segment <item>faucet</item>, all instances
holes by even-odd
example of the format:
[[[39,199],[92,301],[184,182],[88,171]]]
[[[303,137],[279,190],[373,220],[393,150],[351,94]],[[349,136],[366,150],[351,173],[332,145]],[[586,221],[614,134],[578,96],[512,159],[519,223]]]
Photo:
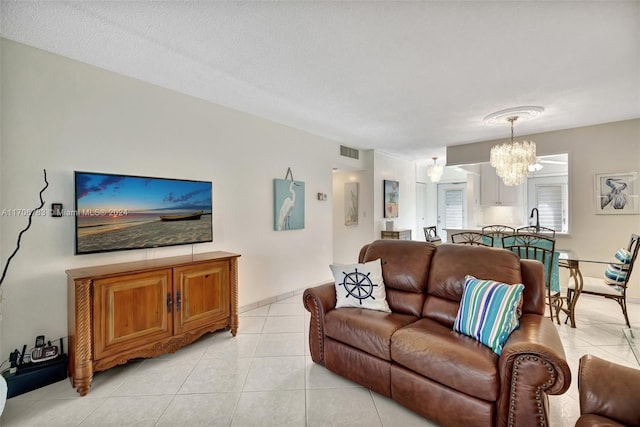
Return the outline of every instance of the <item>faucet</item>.
[[[537,208],[533,208],[530,215],[530,219],[533,219],[534,217],[534,212],[535,214],[535,218],[536,220],[535,225],[536,233],[539,233],[540,231],[539,216],[539,212]]]

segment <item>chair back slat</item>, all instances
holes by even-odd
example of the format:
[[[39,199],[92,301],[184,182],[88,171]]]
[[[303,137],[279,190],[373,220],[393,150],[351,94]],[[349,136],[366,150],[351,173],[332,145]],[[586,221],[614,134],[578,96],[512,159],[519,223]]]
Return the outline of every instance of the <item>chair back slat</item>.
[[[492,236],[477,232],[458,232],[460,233],[455,233],[450,236],[452,244],[461,244],[481,246],[487,246],[492,247],[494,244],[494,240],[493,236]]]
[[[542,263],[544,268],[544,283],[546,290],[547,300],[551,321],[554,317],[554,308],[557,323],[560,324],[559,313],[561,306],[561,299],[558,291],[552,291],[552,280],[555,258],[555,240],[538,234],[516,234],[503,237],[502,242],[503,248],[511,251],[515,253],[522,259],[529,259],[536,260]]]
[[[490,225],[482,227],[482,233],[489,236],[493,237],[495,246],[501,246],[503,237],[509,236],[515,234],[516,231],[515,228],[509,226],[497,224],[493,224],[495,225]]]
[[[555,240],[547,237],[536,234],[517,234],[510,236],[506,236],[502,238],[503,248],[516,253],[523,259],[532,259],[540,261],[544,265],[545,275],[545,285],[548,289],[551,285],[551,281],[555,246]]]
[[[550,228],[541,226],[537,227],[533,226],[528,226],[524,227],[516,228],[516,233],[523,234],[533,234],[550,235],[551,238],[555,238],[556,231]]]
[[[640,250],[640,236],[636,234],[632,234],[630,238],[629,243],[627,249],[631,255],[631,259],[627,270],[627,274],[624,283],[621,285],[626,289],[627,285],[633,269],[634,263],[637,257]]]

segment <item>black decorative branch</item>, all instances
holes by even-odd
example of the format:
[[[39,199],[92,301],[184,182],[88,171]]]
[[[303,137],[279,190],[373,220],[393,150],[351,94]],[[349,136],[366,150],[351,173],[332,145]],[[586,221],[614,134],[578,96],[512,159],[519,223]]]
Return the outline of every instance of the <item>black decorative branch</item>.
[[[49,184],[47,180],[46,169],[44,169],[44,179],[45,185],[39,193],[40,204],[37,208],[30,211],[28,219],[28,224],[18,235],[16,247],[12,254],[8,258],[1,276],[0,281],[0,286],[1,286],[5,278],[10,262],[20,249],[20,243],[22,236],[30,227],[32,223],[32,218],[36,212],[43,208],[45,203],[42,197],[43,192],[47,189]]]

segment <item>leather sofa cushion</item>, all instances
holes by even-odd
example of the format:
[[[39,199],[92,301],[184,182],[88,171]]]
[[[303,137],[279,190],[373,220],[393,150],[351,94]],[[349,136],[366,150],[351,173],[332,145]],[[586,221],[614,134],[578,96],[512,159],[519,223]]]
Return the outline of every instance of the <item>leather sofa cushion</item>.
[[[420,316],[424,300],[424,296],[431,260],[436,250],[436,246],[425,242],[397,240],[377,240],[363,247],[359,255],[359,263],[367,262],[380,258],[382,263],[383,278],[387,292],[387,299],[390,307],[393,312]]]
[[[325,334],[333,339],[390,362],[390,344],[392,334],[402,327],[416,321],[417,317],[403,314],[382,312],[356,308],[340,308],[329,311],[325,316]]]
[[[517,255],[504,249],[465,245],[445,244],[439,246],[432,260],[428,281],[428,294],[423,308],[421,317],[434,319],[452,328],[464,289],[465,275],[471,275],[479,279],[489,279],[508,284],[522,283],[520,259]]]
[[[472,338],[463,335],[433,320],[427,319],[421,319],[398,330],[391,338],[391,353],[392,361],[425,377],[456,390],[487,401],[496,401],[499,393],[498,356],[490,349]]]

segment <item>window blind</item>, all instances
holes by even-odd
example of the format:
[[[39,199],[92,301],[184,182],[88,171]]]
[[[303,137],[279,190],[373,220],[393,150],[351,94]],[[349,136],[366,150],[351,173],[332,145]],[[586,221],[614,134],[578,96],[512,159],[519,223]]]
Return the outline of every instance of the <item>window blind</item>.
[[[549,185],[536,185],[537,207],[539,211],[539,217],[540,225],[546,227],[556,230],[562,230],[563,214],[562,191],[562,184],[551,184]]]
[[[463,228],[463,190],[446,190],[445,195],[445,205],[446,221],[445,228]]]

